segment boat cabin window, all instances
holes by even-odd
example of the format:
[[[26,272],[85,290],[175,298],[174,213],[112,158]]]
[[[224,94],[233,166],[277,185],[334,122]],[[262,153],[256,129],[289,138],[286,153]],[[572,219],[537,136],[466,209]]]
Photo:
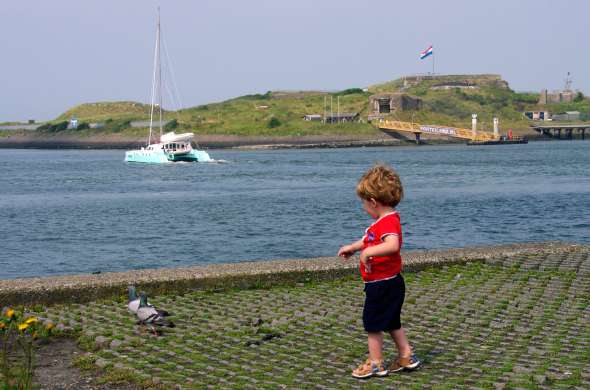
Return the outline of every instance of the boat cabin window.
[[[182,142],[184,143],[174,143],[164,144],[163,147],[166,150],[174,151],[179,150],[184,150],[188,148],[188,143],[186,143]]]

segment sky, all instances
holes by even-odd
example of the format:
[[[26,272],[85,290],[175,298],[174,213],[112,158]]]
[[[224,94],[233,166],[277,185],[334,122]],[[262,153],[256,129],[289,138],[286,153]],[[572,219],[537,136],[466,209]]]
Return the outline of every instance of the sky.
[[[166,85],[176,85],[182,108],[270,90],[338,90],[355,87],[364,87],[408,75],[432,71],[432,59],[419,60],[419,52],[432,44],[434,49],[435,72],[443,74],[499,73],[517,92],[562,89],[567,72],[571,72],[572,87],[590,95],[589,53],[586,40],[590,37],[590,1],[504,0],[485,1],[453,0],[398,1],[390,0],[126,0],[3,0],[0,14],[0,121],[41,120],[53,119],[73,106],[89,102],[126,100],[150,102],[157,8],[161,10],[162,34],[168,55]]]

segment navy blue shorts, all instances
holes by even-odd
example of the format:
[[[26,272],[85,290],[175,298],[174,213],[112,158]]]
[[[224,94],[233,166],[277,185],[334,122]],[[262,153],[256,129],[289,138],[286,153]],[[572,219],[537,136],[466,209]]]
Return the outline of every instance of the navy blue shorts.
[[[399,273],[395,278],[371,283],[365,283],[364,289],[366,296],[363,312],[363,321],[364,327],[367,332],[375,332],[396,330],[401,328],[400,315],[405,296],[405,284],[402,276]]]

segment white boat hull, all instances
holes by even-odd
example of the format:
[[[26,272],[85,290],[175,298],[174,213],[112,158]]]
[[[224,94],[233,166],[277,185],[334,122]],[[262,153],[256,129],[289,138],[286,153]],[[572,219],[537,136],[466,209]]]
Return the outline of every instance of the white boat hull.
[[[155,150],[142,149],[144,150],[135,150],[127,151],[125,155],[125,162],[152,163],[186,162],[209,162],[213,161],[206,151],[192,149],[186,153],[178,154],[180,153],[166,153],[163,149]]]

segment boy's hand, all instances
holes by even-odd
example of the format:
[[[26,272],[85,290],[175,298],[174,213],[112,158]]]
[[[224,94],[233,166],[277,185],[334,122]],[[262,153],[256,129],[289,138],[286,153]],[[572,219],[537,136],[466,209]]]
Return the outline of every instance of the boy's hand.
[[[366,255],[366,251],[362,251],[360,255],[360,260],[363,265],[364,265],[366,273],[371,273],[371,267],[370,263],[371,257]]]
[[[339,257],[348,258],[354,254],[355,252],[354,248],[350,245],[344,245],[339,249],[338,254]]]

